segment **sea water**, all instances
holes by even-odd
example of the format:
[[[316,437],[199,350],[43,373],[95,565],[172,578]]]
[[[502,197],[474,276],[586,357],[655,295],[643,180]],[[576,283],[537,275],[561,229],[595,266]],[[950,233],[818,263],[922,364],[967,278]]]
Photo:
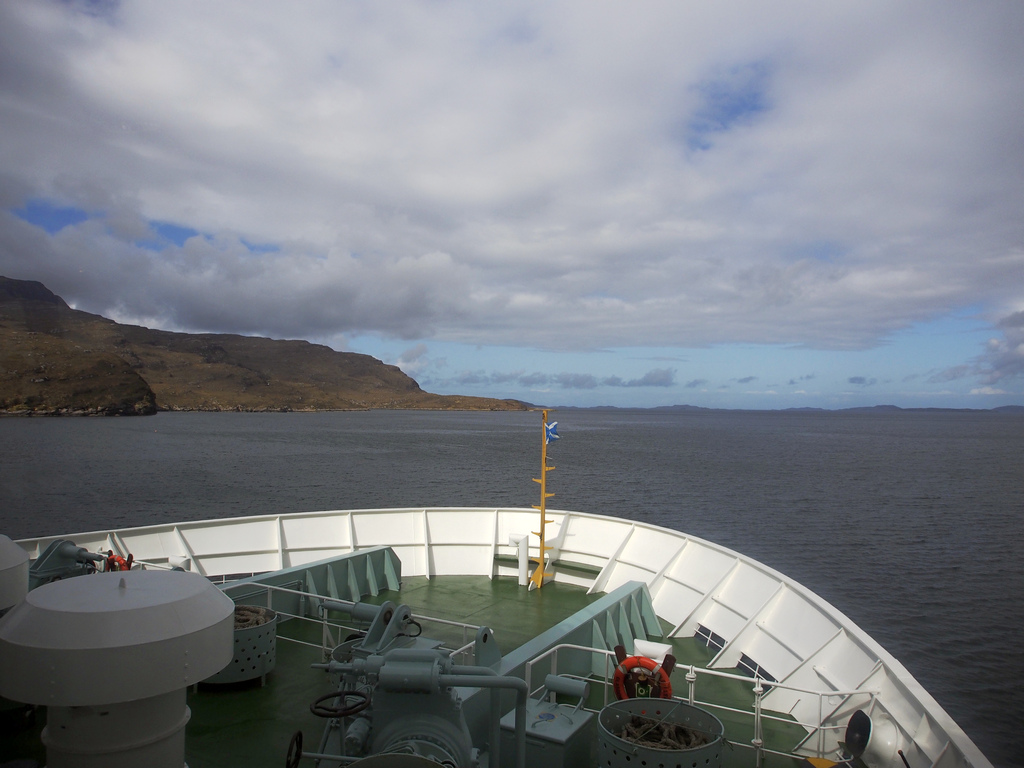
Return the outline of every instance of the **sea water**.
[[[1020,764],[1024,704],[1019,689],[1024,676],[1024,415],[1000,412],[898,411],[894,412],[568,411],[552,414],[562,438],[549,447],[551,507],[625,517],[681,530],[748,554],[806,585],[851,618],[899,659],[996,765]],[[529,506],[539,501],[541,414],[383,411],[306,414],[162,413],[154,417],[76,419],[0,418],[0,531],[15,538],[210,518],[333,509],[418,506]]]

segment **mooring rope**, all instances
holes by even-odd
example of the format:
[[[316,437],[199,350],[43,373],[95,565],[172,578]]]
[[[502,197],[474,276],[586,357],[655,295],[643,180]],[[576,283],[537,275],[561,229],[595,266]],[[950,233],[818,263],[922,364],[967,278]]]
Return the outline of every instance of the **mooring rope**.
[[[714,734],[694,729],[684,725],[632,714],[630,719],[616,735],[620,738],[636,745],[654,749],[673,750],[692,749],[710,744],[715,738]]]
[[[235,606],[235,619],[234,626],[236,630],[255,627],[267,623],[270,619],[267,608],[256,606]]]

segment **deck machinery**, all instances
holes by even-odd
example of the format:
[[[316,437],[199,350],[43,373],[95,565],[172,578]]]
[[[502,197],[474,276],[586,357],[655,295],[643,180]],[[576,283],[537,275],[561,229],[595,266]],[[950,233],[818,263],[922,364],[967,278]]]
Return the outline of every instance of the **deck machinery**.
[[[424,637],[408,606],[386,602],[381,605],[353,604],[324,600],[321,610],[343,612],[368,629],[355,633],[334,649],[328,662],[316,665],[331,677],[333,690],[312,702],[311,711],[328,720],[316,752],[304,750],[301,732],[293,737],[286,762],[293,768],[304,758],[313,758],[321,768],[346,765],[443,766],[466,768],[478,766],[593,765],[595,739],[594,716],[580,707],[590,688],[585,681],[548,674],[541,699],[530,699],[525,679],[499,673],[502,658],[490,629],[481,626],[473,643],[474,665],[456,664],[437,640]],[[577,699],[575,706],[547,701],[548,693]],[[557,764],[549,759],[558,753]]]

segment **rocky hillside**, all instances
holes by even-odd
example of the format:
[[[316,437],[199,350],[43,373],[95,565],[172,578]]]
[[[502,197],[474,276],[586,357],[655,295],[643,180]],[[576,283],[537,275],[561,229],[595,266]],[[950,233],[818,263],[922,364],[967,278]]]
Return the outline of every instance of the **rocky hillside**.
[[[41,283],[0,277],[0,412],[71,414],[141,414],[164,410],[338,410],[388,408],[469,410],[523,410],[526,406],[518,401],[429,394],[399,369],[366,355],[340,352],[307,342],[218,334],[183,334],[119,324],[100,316],[72,309]]]

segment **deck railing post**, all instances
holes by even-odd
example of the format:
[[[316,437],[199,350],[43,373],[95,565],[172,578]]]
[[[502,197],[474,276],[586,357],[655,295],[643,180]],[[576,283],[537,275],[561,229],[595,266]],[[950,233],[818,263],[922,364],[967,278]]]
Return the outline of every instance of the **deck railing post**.
[[[558,647],[556,647],[551,657],[551,665],[549,674],[553,675],[557,675],[558,659]],[[554,692],[549,692],[549,700],[553,702],[556,700],[556,696]]]
[[[819,692],[818,697],[819,706],[818,709],[818,738],[817,757],[822,758],[824,757],[824,739],[823,708],[824,700],[823,695]]]
[[[762,768],[764,753],[764,748],[762,725],[761,702],[764,691],[760,678],[756,676],[753,691],[755,695],[754,706],[754,737],[752,741],[756,754],[756,764],[757,768]]]
[[[691,665],[685,677],[685,679],[688,685],[688,702],[690,706],[694,706],[695,700],[695,688],[697,677],[694,665]]]

